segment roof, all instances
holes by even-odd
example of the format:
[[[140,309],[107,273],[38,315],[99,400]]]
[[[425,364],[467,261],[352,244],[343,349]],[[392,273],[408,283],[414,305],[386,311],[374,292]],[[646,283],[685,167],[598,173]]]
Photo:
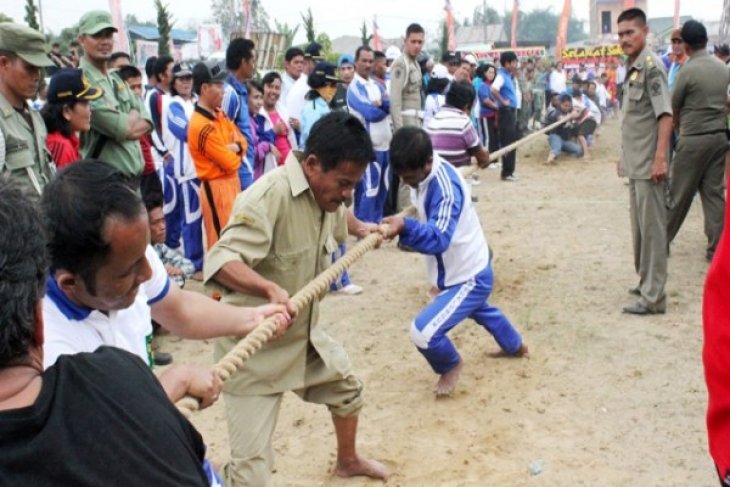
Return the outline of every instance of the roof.
[[[495,24],[460,27],[455,31],[455,40],[457,49],[465,46],[508,41],[509,40],[505,32],[503,24]]]
[[[142,39],[152,41],[158,40],[160,36],[157,27],[140,25],[127,25],[127,30],[131,37],[141,38]],[[175,42],[193,42],[197,41],[197,32],[172,28],[170,34],[171,39]]]

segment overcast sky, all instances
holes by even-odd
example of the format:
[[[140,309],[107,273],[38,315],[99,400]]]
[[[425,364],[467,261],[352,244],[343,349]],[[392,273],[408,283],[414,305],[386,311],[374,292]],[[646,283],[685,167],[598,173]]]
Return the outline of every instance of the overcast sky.
[[[367,19],[370,28],[373,15],[377,15],[382,37],[397,37],[402,34],[407,24],[414,21],[422,23],[428,32],[435,32],[443,16],[444,0],[261,0],[270,17],[293,25],[300,22],[299,12],[311,7],[318,32],[326,32],[333,38],[343,35],[359,35],[359,29],[363,19]],[[43,19],[45,28],[57,33],[63,28],[73,24],[88,9],[108,9],[108,0],[41,0],[43,7]],[[193,22],[211,18],[210,0],[167,0],[176,21],[176,26],[184,28]],[[681,15],[689,15],[702,20],[720,20],[723,0],[682,0]],[[123,14],[135,14],[140,20],[155,19],[155,13],[152,0],[122,0]],[[23,21],[25,0],[0,0],[1,11],[19,22]],[[670,0],[648,0],[649,17],[672,16],[674,2]],[[563,0],[520,0],[520,9],[527,11],[540,7],[551,7],[554,12],[561,12]],[[482,0],[451,0],[458,20],[471,16],[474,7],[482,4]],[[574,15],[586,21],[589,13],[588,0],[573,0]],[[487,5],[501,12],[511,8],[512,0],[488,0]],[[301,28],[296,41],[303,42],[304,36]]]

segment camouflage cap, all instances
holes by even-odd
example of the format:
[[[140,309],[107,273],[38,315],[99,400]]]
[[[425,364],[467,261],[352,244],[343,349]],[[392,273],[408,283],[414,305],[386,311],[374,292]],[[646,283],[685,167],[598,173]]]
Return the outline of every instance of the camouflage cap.
[[[113,29],[116,33],[117,29],[113,24],[111,15],[109,12],[101,10],[94,10],[86,13],[82,16],[79,22],[79,34],[94,35],[106,29]]]
[[[44,35],[39,32],[26,26],[14,23],[0,23],[0,49],[10,51],[31,65],[38,67],[54,66],[47,55]]]

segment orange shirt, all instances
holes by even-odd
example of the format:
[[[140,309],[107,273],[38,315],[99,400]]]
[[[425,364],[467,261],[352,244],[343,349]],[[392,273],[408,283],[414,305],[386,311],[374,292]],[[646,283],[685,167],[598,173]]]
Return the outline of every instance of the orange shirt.
[[[196,168],[198,179],[205,181],[229,177],[237,173],[247,149],[247,142],[233,122],[219,109],[213,114],[196,104],[194,112],[190,120],[188,130],[188,139],[189,149]],[[240,145],[240,150],[237,154],[227,146],[232,143]]]

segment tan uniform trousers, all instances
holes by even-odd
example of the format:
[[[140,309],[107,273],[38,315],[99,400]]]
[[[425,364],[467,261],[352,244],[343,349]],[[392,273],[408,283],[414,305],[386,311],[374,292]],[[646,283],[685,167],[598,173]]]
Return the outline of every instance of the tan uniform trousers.
[[[399,212],[412,205],[410,191],[410,186],[404,184],[400,184],[398,190],[398,198],[397,211]],[[422,121],[419,117],[403,116],[403,125],[407,127],[414,126],[420,128],[422,125]]]
[[[664,290],[667,278],[667,246],[666,231],[667,213],[664,183],[655,184],[651,180],[629,179],[630,195],[630,213],[633,243],[635,269],[640,277],[639,287],[641,294],[640,302],[653,311],[664,311],[666,307],[666,298]]]
[[[695,194],[699,191],[704,215],[704,229],[708,240],[707,257],[712,258],[719,241],[723,229],[725,204],[724,185],[724,169],[727,141],[725,133],[680,136],[679,141],[672,165],[671,182],[671,200],[673,204],[669,212],[667,238],[670,243],[675,238],[691,206]]]
[[[224,480],[227,487],[268,487],[272,485],[271,473],[274,465],[274,459],[271,439],[276,426],[283,393],[267,395],[239,395],[224,393],[228,425],[231,458],[224,470]],[[332,414],[342,417],[356,416],[363,407],[363,386],[361,381],[353,376],[343,377],[335,371],[328,368],[313,349],[309,356],[305,376],[305,387],[293,391],[302,399],[311,403],[327,405]]]

